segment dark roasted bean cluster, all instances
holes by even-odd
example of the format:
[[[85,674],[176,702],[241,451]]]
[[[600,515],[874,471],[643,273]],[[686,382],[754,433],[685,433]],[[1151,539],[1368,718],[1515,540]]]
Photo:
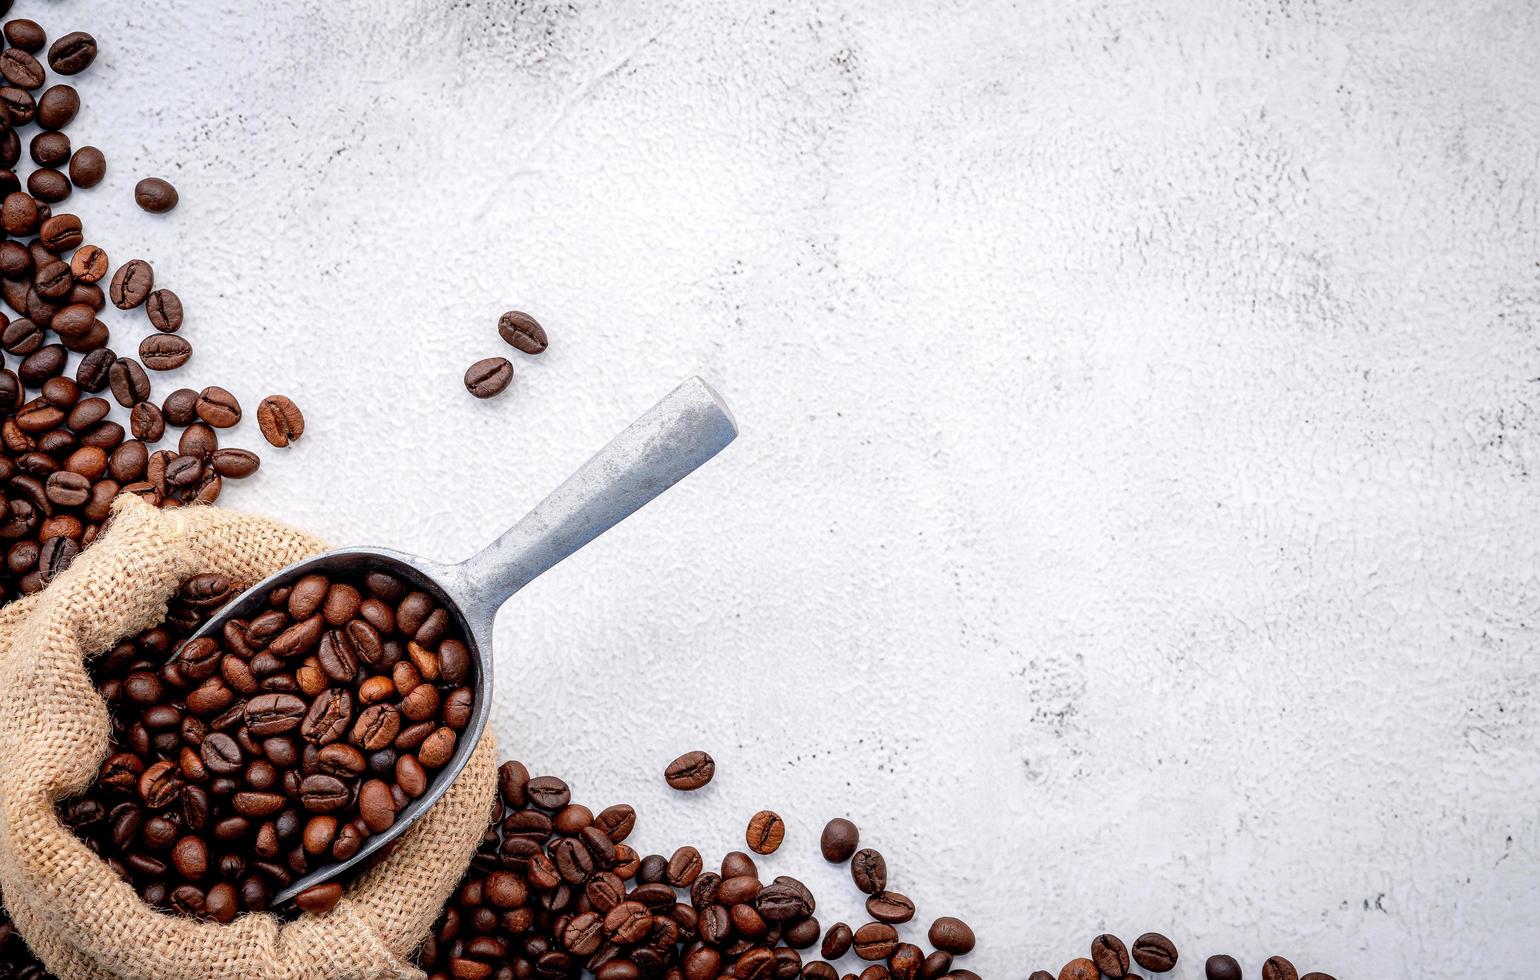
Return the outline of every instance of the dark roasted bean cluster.
[[[629,805],[615,805],[596,813],[572,800],[567,784],[554,776],[534,777],[520,762],[506,762],[499,770],[499,806],[471,867],[417,958],[432,980],[506,980],[575,978],[590,970],[600,980],[740,978],[744,980],[839,980],[841,973],[831,962],[852,955],[862,963],[859,980],[978,979],[971,971],[953,968],[953,958],[972,952],[975,937],[965,923],[947,916],[934,921],[929,932],[933,953],[901,940],[895,925],[913,917],[913,903],[886,887],[886,864],[876,850],[856,850],[858,832],[849,820],[832,820],[824,835],[824,854],[832,861],[850,861],[853,881],[868,896],[867,907],[874,920],[855,929],[839,922],[824,931],[815,915],[816,899],[795,877],[778,876],[765,884],[752,857],[738,850],[725,855],[718,870],[707,870],[699,850],[686,844],[670,855],[640,856],[624,843],[635,827],[636,811]],[[684,790],[701,788],[715,775],[715,762],[704,752],[692,752],[668,766],[669,784]],[[784,837],[784,823],[771,811],[759,813],[747,835],[764,843]],[[803,959],[816,946],[822,959]]]
[[[357,579],[310,575],[269,594],[264,613],[227,623],[220,638],[186,638],[238,590],[221,574],[196,575],[180,588],[165,624],[117,645],[96,667],[98,686],[111,709],[113,748],[87,792],[60,805],[63,818],[154,906],[227,923],[240,911],[265,909],[274,893],[320,865],[353,857],[370,836],[389,830],[403,806],[426,792],[434,773],[449,762],[473,711],[469,652],[446,609],[391,575],[372,573]],[[299,906],[321,912],[338,900],[342,886],[328,883],[301,894]]]
[[[0,59],[0,298],[11,313],[0,310],[0,585],[0,602],[42,589],[94,540],[116,494],[131,491],[162,507],[218,499],[225,481],[248,476],[258,468],[258,456],[244,449],[221,448],[214,431],[238,423],[242,407],[225,388],[179,389],[157,405],[148,371],[173,371],[188,362],[194,350],[181,331],[185,311],[177,293],[158,284],[150,262],[135,258],[112,270],[107,251],[87,242],[81,217],[54,210],[78,188],[94,187],[105,175],[106,157],[92,145],[73,148],[66,130],[81,108],[80,93],[69,83],[48,84],[48,73],[75,76],[94,62],[98,42],[85,32],[69,33],[49,44],[45,30],[33,20],[6,20]],[[100,317],[109,302],[120,311],[143,310],[153,330],[138,344],[138,357],[119,357],[111,347],[109,327]],[[258,413],[263,433],[274,446],[284,446],[303,431],[303,421],[292,401],[274,395]],[[161,178],[146,178],[136,189],[136,199],[148,212],[163,213],[176,205],[177,191]],[[174,450],[151,448],[167,436],[169,427],[185,428]],[[24,135],[35,129],[24,146],[31,172],[20,172]]]
[[[1139,980],[1141,975],[1133,970],[1135,965],[1155,975],[1174,970],[1179,954],[1174,943],[1163,934],[1151,932],[1138,936],[1130,950],[1115,934],[1101,934],[1092,941],[1088,956],[1078,957],[1070,961],[1055,975],[1043,970],[1033,971],[1028,980],[1100,980],[1104,977],[1116,980]],[[1272,956],[1263,963],[1259,975],[1262,980],[1335,980],[1329,974],[1316,972],[1300,975],[1292,963],[1284,956]],[[1244,974],[1237,960],[1228,954],[1216,954],[1205,961],[1205,980],[1242,980]]]

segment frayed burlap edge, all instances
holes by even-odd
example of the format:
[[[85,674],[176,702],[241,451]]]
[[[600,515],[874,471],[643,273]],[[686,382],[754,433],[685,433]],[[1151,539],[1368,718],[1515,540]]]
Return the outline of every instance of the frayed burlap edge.
[[[218,571],[247,584],[324,548],[315,538],[270,520],[210,507],[159,511],[130,494],[115,502],[113,517],[103,536],[42,593],[13,602],[0,613],[0,890],[21,934],[51,971],[65,980],[255,978],[278,980],[421,977],[408,959],[455,888],[482,836],[495,789],[495,751],[490,729],[449,792],[384,858],[356,879],[337,908],[323,916],[304,915],[286,925],[266,914],[245,914],[229,925],[200,922],[154,912],[56,818],[55,802],[88,786],[107,751],[108,715],[84,665],[121,638],[160,622],[178,584],[193,573]]]

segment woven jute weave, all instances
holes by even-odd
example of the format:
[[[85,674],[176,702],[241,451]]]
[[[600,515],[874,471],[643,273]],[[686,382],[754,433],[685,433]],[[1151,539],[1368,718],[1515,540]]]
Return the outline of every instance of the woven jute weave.
[[[57,818],[55,803],[87,787],[108,750],[108,712],[87,674],[87,663],[122,638],[161,622],[177,585],[195,573],[219,572],[247,584],[324,548],[315,538],[264,518],[207,507],[159,511],[130,494],[121,496],[105,534],[41,593],[15,601],[0,611],[0,891],[23,937],[53,973],[63,978],[155,978],[159,980],[207,980],[211,978],[403,978],[423,975],[408,960],[453,892],[484,832],[495,789],[495,749],[489,731],[444,799],[402,838],[393,852],[354,880],[334,911],[285,923],[268,914],[245,914],[226,926],[173,916],[152,910]]]

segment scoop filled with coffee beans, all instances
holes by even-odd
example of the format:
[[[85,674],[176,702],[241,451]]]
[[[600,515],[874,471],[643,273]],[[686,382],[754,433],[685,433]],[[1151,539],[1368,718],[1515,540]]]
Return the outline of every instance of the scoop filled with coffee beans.
[[[178,647],[171,663],[202,684],[184,695],[188,713],[213,719],[198,762],[215,773],[245,771],[252,756],[262,756],[261,740],[299,737],[317,765],[275,773],[273,790],[233,792],[233,816],[256,822],[286,807],[285,780],[300,782],[294,789],[316,829],[300,874],[270,901],[321,905],[341,892],[334,881],[396,838],[441,797],[468,759],[486,725],[493,672],[492,626],[497,610],[515,592],[686,476],[734,440],[738,430],[726,406],[705,382],[692,377],[640,417],[492,544],[460,564],[442,564],[387,549],[352,548],[333,551],[278,571],[227,604]],[[359,782],[364,754],[400,744],[408,728],[416,757],[408,772]],[[146,803],[182,788],[180,769],[168,761],[121,777],[134,780]],[[264,689],[259,680],[295,664],[293,690]],[[145,691],[126,691],[131,699],[156,711],[160,684],[146,673]],[[220,731],[220,719],[243,731],[248,747]],[[358,823],[326,819],[335,812],[357,817]],[[337,846],[345,832],[359,839]]]

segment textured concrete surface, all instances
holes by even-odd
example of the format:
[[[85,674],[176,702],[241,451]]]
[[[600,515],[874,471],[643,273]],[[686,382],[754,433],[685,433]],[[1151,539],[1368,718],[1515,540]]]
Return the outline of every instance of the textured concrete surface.
[[[817,885],[824,922],[859,916],[854,891],[816,858],[816,829],[836,813],[855,817],[925,915],[966,914],[981,937],[973,968],[994,980],[1058,967],[1100,931],[1168,930],[1188,955],[1176,976],[1198,977],[1201,954],[1233,950],[1252,976],[1273,951],[1344,978],[1527,977],[1540,934],[1537,516],[1540,512],[1539,13],[1525,2],[1039,2],[871,0],[614,3],[163,0],[156,4],[21,0],[53,32],[84,26],[105,42],[72,135],[108,151],[110,180],[75,202],[114,259],[143,255],[186,300],[196,355],[175,384],[224,383],[248,403],[279,389],[304,405],[310,434],[230,500],[346,542],[378,542],[445,558],[470,554],[686,373],[703,373],[733,403],[745,435],[722,459],[520,595],[501,621],[497,727],[506,751],[573,780],[580,800],[642,806],[641,847],[727,849],[756,808],[779,808],[792,830],[772,868]],[[467,363],[503,350],[493,323],[510,306],[534,311],[554,340],[497,402],[475,403],[459,385]],[[660,788],[664,762],[697,746],[720,759],[718,782],[693,799]],[[153,171],[177,182],[183,206],[162,220],[132,210],[132,182]],[[138,339],[143,321],[120,316],[116,336]]]

